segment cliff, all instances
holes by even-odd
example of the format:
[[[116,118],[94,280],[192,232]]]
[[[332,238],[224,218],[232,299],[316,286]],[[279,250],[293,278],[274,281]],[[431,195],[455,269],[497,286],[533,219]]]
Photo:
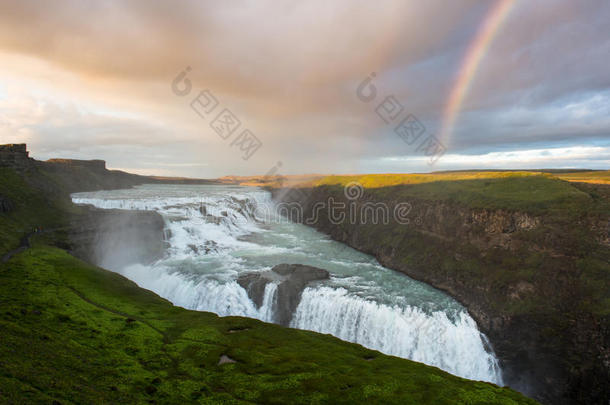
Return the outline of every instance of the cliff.
[[[5,145],[0,145],[0,167],[10,167],[16,170],[21,171],[25,170],[33,163],[33,159],[29,158],[29,154],[27,150],[26,144],[7,144]]]
[[[306,188],[272,189],[275,198],[281,202],[300,205],[303,210],[302,220],[335,239],[376,257],[380,263],[445,291],[463,303],[490,339],[501,362],[506,384],[549,404],[605,404],[610,394],[609,307],[610,246],[608,242],[608,199],[606,188],[570,184],[548,176],[509,176],[498,178],[439,181],[435,178],[414,184],[362,188],[357,196],[342,187],[359,178],[330,178]],[[403,207],[408,214],[399,224],[395,219],[370,221],[372,212],[362,207],[388,207],[390,217],[398,203],[408,203]],[[368,220],[350,221],[349,211],[341,221],[319,208],[330,204],[360,213],[369,212]]]
[[[101,172],[106,171],[106,162],[103,160],[88,160],[66,159],[57,159],[47,159],[46,163],[50,165],[58,165],[77,168],[86,168],[94,171]]]
[[[105,189],[115,189],[130,188],[136,185],[147,183],[147,178],[143,176],[135,175],[120,171],[107,169],[105,161],[99,160],[51,159],[44,162],[36,162],[37,167],[58,181],[62,183],[62,187],[69,192],[90,191]]]
[[[70,220],[69,243],[68,249],[75,256],[87,262],[109,269],[118,269],[131,264],[138,263],[147,264],[160,258],[164,251],[164,220],[158,213],[145,211],[111,210],[103,210],[92,207],[83,207],[78,214],[73,215]]]

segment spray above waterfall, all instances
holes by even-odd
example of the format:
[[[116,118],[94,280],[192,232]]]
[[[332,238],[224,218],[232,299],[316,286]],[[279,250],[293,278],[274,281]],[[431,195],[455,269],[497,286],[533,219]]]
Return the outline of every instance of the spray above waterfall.
[[[466,378],[502,383],[498,362],[475,323],[462,306],[446,294],[379,265],[373,258],[336,242],[306,226],[286,221],[276,221],[270,216],[277,215],[269,193],[255,188],[227,186],[143,185],[134,189],[74,194],[74,202],[109,209],[153,210],[161,214],[165,221],[167,250],[164,258],[150,265],[139,264],[111,269],[180,306],[190,309],[213,312],[223,316],[231,315],[251,317],[270,322],[277,322],[285,292],[278,279],[265,282],[262,299],[256,304],[238,280],[248,274],[269,272],[273,267],[283,263],[294,263],[317,267],[330,273],[330,278],[308,282],[300,291],[295,309],[290,312],[287,323],[292,327],[332,334],[340,338],[389,354],[420,361]]]

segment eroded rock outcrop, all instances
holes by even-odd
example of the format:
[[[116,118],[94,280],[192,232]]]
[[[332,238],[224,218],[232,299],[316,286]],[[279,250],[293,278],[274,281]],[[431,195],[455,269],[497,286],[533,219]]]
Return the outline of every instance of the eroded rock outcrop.
[[[29,157],[26,144],[7,144],[3,145],[0,145],[0,167],[9,167],[18,171],[23,171],[32,166],[34,160]]]
[[[70,193],[77,192],[128,188],[148,182],[146,177],[131,174],[117,170],[108,170],[106,167],[106,162],[101,160],[51,159],[43,162],[36,162],[36,165],[42,170],[50,175],[60,183],[63,189]]]
[[[269,283],[277,283],[277,299],[275,311],[276,322],[287,327],[299,303],[303,291],[310,282],[318,280],[324,280],[329,278],[329,274],[326,270],[310,266],[298,264],[280,264],[268,271],[252,273],[247,273],[240,276],[237,281],[247,292],[251,300],[259,307],[262,305],[266,286]]]

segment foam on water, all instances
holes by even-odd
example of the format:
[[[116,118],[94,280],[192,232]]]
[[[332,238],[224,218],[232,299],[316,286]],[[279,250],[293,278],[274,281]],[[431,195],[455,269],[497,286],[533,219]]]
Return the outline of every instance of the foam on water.
[[[163,259],[149,266],[139,264],[113,269],[145,288],[153,291],[177,305],[190,309],[213,312],[223,316],[232,315],[256,318],[268,322],[274,322],[277,309],[277,285],[271,283],[266,286],[262,306],[258,309],[235,279],[243,272],[266,270],[279,263],[302,263],[324,268],[332,274],[330,280],[310,286],[304,291],[291,323],[292,327],[327,333],[381,352],[426,363],[466,378],[502,383],[498,362],[475,322],[457,302],[441,292],[381,266],[372,258],[332,240],[310,228],[278,220],[270,194],[260,189],[231,186],[211,186],[145,185],[134,189],[74,194],[73,202],[109,209],[153,210],[161,214],[165,221],[168,249]]]

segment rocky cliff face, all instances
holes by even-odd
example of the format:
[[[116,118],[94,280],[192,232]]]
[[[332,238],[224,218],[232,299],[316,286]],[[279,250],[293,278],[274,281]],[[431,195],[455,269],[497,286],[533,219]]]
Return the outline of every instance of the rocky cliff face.
[[[505,379],[510,386],[549,404],[605,404],[610,393],[609,316],[597,308],[597,298],[607,296],[608,249],[604,243],[608,238],[608,215],[566,216],[562,213],[534,214],[501,209],[478,209],[447,201],[410,199],[408,220],[401,223],[335,221],[320,213],[311,225],[335,239],[376,257],[384,266],[395,269],[447,292],[465,305],[490,339],[501,361]],[[381,190],[355,202],[347,199],[341,188],[317,187],[303,190],[273,190],[274,197],[288,203],[299,203],[303,209],[303,220],[314,217],[316,203],[328,203],[330,196],[336,205],[342,203],[359,212],[363,204],[382,202],[392,209],[399,201],[392,192]]]
[[[103,189],[116,189],[129,188],[146,182],[146,178],[139,176],[119,171],[107,170],[105,161],[101,160],[94,160],[88,161],[64,159],[54,159],[44,162],[35,162],[39,168],[61,183],[62,188],[71,193],[76,192],[81,192],[98,190]]]
[[[70,249],[74,255],[88,262],[109,269],[118,269],[129,264],[140,263],[148,263],[160,258],[164,251],[164,220],[157,212],[114,210],[103,210],[90,207],[86,207],[83,213],[72,218],[69,235]]]
[[[0,145],[0,167],[10,167],[20,172],[28,169],[33,163],[33,159],[29,158],[29,154],[27,150],[26,144],[8,144],[4,145]]]
[[[54,159],[48,159],[45,163],[52,165],[60,165],[69,167],[80,168],[85,168],[100,172],[106,171],[106,162],[103,160],[88,160],[66,159],[62,159],[56,158]]]

